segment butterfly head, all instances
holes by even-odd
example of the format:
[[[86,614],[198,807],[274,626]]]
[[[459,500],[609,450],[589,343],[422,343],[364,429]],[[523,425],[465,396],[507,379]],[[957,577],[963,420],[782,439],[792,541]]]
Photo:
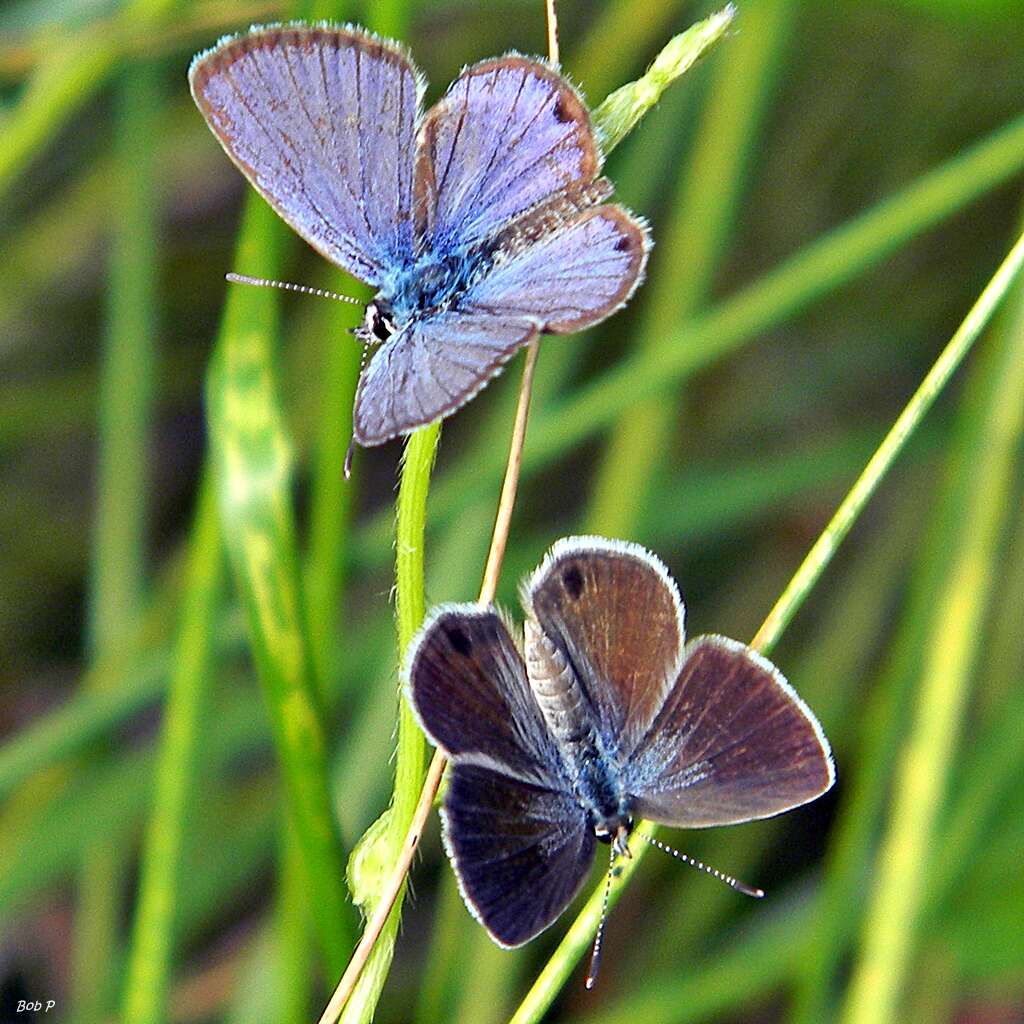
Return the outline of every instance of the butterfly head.
[[[595,837],[602,843],[611,844],[613,855],[618,856],[632,857],[628,845],[628,840],[633,828],[633,822],[631,818],[621,815],[596,822],[593,827]]]
[[[391,307],[389,303],[378,297],[371,301],[365,308],[363,323],[352,329],[352,333],[365,344],[380,344],[387,341],[395,332],[396,328]]]

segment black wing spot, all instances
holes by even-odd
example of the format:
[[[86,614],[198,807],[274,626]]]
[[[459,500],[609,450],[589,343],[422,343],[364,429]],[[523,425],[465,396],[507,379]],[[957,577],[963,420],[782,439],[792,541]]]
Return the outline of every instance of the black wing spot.
[[[559,94],[553,107],[553,114],[556,120],[560,123],[565,123],[573,120],[573,113],[569,108],[564,95]]]
[[[634,244],[633,240],[629,235],[621,235],[614,247],[617,252],[624,252],[629,251],[633,248]]]
[[[562,577],[563,583],[566,590],[574,600],[580,597],[584,588],[584,581],[581,573],[578,567],[574,565],[568,568],[563,572]]]
[[[446,636],[454,651],[467,658],[473,650],[473,644],[468,634],[461,628],[457,626],[450,626],[445,629]]]

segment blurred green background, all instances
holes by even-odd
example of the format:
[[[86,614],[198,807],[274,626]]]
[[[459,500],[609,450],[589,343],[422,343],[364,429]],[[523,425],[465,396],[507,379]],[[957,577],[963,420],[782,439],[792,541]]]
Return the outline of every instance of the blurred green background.
[[[252,23],[302,15],[356,21],[408,42],[436,97],[464,64],[507,50],[546,51],[542,0],[426,0],[305,5],[169,0],[15,0],[0,15],[0,1021],[34,1019],[18,1001],[56,1001],[48,1021],[315,1021],[360,931],[343,872],[353,846],[391,798],[399,660],[391,595],[398,443],[357,454],[352,481],[340,478],[360,352],[347,332],[361,310],[300,296],[227,288],[229,268],[365,295],[253,204],[189,98],[185,74],[191,54]],[[681,583],[691,630],[750,639],[836,506],[1020,232],[1024,170],[1024,6],[998,0],[740,0],[734,29],[611,154],[607,170],[623,202],[650,219],[655,241],[647,282],[626,310],[586,335],[542,342],[523,476],[499,598],[515,608],[517,581],[560,535],[584,531],[631,539],[655,549]],[[1024,535],[1021,421],[1024,410],[1024,288],[1018,286],[919,430],[772,655],[820,718],[835,748],[840,782],[826,798],[775,821],[663,838],[770,893],[758,904],[660,855],[648,856],[608,924],[601,981],[588,995],[578,970],[556,998],[549,1018],[564,1021],[1008,1022],[1024,1020]],[[523,949],[500,952],[462,907],[432,817],[421,849],[377,1020],[485,1024],[510,1017],[572,917]],[[427,509],[426,602],[474,599],[487,553],[521,360],[445,426]],[[668,39],[715,8],[667,0],[561,0],[562,62],[593,104],[642,72]],[[246,502],[218,501],[206,460],[210,415],[243,455],[235,468]],[[306,800],[299,825],[285,826],[284,793]],[[250,335],[243,359],[224,341]]]

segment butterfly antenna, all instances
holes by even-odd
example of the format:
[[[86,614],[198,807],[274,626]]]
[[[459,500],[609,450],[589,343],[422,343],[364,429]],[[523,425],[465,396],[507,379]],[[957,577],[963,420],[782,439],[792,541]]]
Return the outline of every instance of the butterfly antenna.
[[[604,889],[601,915],[591,957],[585,985],[587,990],[591,990],[595,986],[600,966],[603,934],[608,911],[608,907],[611,884],[614,872],[614,866],[616,855],[616,850],[613,845],[610,851],[609,868]]]
[[[681,852],[642,832],[638,831],[633,834],[640,837],[645,841],[681,861],[718,879],[743,894],[756,898],[763,898],[765,894],[764,890],[747,885],[733,877],[724,874],[716,869]]]
[[[353,437],[350,441],[345,455],[343,469],[343,474],[345,481],[349,480],[351,476],[352,464],[356,443]]]
[[[352,463],[356,445],[354,436],[350,440],[349,444],[345,457],[343,470],[344,480],[350,480]],[[370,341],[364,341],[361,355],[359,368],[357,376],[357,381],[361,381],[364,370],[367,362],[370,345]]]
[[[276,288],[282,290],[295,292],[361,305],[361,300],[328,290],[293,283],[253,277],[231,272],[225,275],[229,282],[249,285],[259,287]]]

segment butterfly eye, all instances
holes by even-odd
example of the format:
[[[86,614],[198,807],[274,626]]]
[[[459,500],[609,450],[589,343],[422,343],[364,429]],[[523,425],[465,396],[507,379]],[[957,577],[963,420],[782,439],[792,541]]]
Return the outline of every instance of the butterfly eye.
[[[389,315],[387,309],[374,301],[366,307],[364,323],[365,335],[379,342],[386,342],[395,332],[395,326]]]

